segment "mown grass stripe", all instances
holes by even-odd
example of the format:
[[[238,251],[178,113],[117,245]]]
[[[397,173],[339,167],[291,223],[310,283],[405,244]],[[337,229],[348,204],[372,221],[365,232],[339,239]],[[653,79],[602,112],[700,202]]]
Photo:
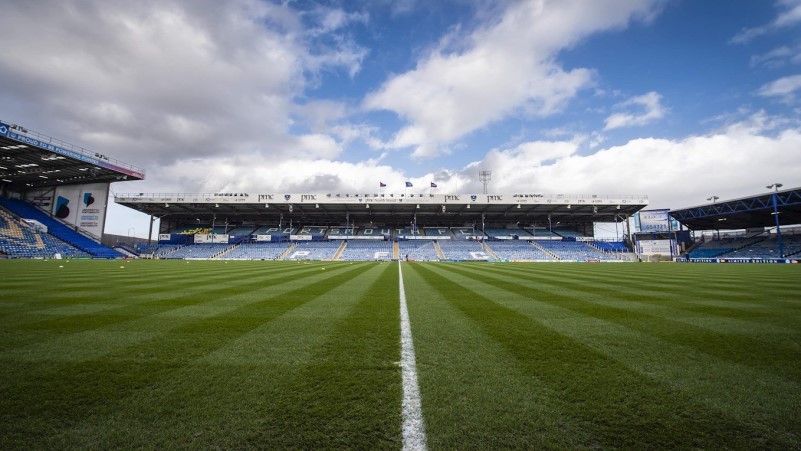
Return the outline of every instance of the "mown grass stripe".
[[[284,284],[288,281],[310,278],[330,277],[346,267],[341,265],[323,276],[313,268],[291,273],[297,277],[286,279],[288,273],[250,278],[248,285],[237,281],[221,284],[210,282],[215,289],[210,291],[207,285],[201,284],[188,290],[179,289],[157,296],[150,293],[122,299],[115,299],[108,309],[101,311],[53,318],[50,314],[44,321],[35,316],[30,316],[37,321],[20,321],[20,326],[9,328],[9,334],[15,329],[22,328],[15,340],[6,340],[0,349],[4,353],[30,355],[45,358],[53,352],[40,352],[36,349],[52,349],[61,354],[60,348],[67,346],[94,357],[101,355],[104,348],[90,345],[95,339],[95,331],[110,330],[111,327],[136,329],[135,322],[144,322],[153,321],[147,317],[173,313],[177,314],[188,309],[196,309],[202,305],[225,303],[227,311],[236,307],[230,302],[239,295],[251,296]],[[48,334],[27,334],[28,339],[18,338],[26,331],[43,331],[59,334],[47,342]],[[134,334],[129,337],[138,341],[149,337],[145,334]],[[173,320],[170,326],[162,328],[162,332],[176,326],[180,321]],[[71,358],[75,353],[69,351],[62,356]],[[107,292],[117,292],[114,284]],[[124,344],[124,341],[118,341],[114,345]],[[63,335],[73,333],[73,338]],[[37,348],[21,348],[22,345]],[[153,287],[154,292],[158,292],[159,288]]]
[[[801,367],[798,362],[801,354],[792,335],[772,336],[768,339],[758,336],[719,332],[663,316],[657,316],[649,312],[598,302],[599,297],[623,300],[634,304],[665,303],[655,296],[650,296],[645,301],[641,295],[632,295],[622,291],[615,292],[589,284],[575,286],[569,281],[558,281],[545,277],[529,280],[518,280],[502,274],[482,272],[450,266],[443,269],[487,283],[497,288],[506,290],[545,302],[555,303],[561,307],[585,315],[620,324],[633,330],[637,330],[657,337],[667,342],[689,347],[718,358],[766,372],[795,383],[801,382]],[[722,313],[714,309],[699,309],[687,309],[713,317],[720,316],[729,317],[732,313],[727,310]],[[749,315],[741,311],[736,319],[747,320],[766,315],[762,312],[754,312]]]
[[[371,280],[360,283],[367,289],[359,293],[352,293],[353,304],[347,315],[337,321],[325,341],[306,362],[280,379],[268,381],[275,387],[273,398],[267,400],[264,413],[268,420],[265,426],[265,446],[270,448],[333,449],[397,449],[401,447],[401,430],[398,407],[401,402],[400,370],[396,362],[400,359],[397,299],[397,275],[392,264],[378,264],[373,267]]]
[[[414,325],[415,347],[422,402],[425,406],[426,433],[427,443],[431,449],[581,449],[590,441],[587,434],[581,429],[580,419],[575,419],[566,413],[565,402],[538,378],[532,377],[529,371],[519,365],[517,358],[456,307],[445,299],[441,293],[407,265],[404,278],[411,319]]]
[[[444,267],[431,265],[416,265],[412,267],[450,302],[514,355],[521,366],[533,376],[541,379],[563,398],[569,401],[570,414],[581,419],[584,429],[590,433],[591,440],[586,446],[617,447],[679,448],[696,447],[741,447],[750,444],[781,446],[785,443],[759,429],[731,419],[699,403],[684,398],[679,392],[645,377],[587,346],[536,323],[524,315],[500,305],[449,280],[439,273]]]
[[[140,446],[165,449],[177,443],[196,448],[365,448],[374,443],[386,447],[399,447],[400,435],[397,410],[400,398],[397,339],[398,335],[393,273],[387,264],[361,264],[366,268],[344,283],[227,343],[210,353],[183,366],[170,375],[131,393],[104,411],[68,428],[62,432],[79,445],[90,444],[95,436],[106,437],[109,448]],[[291,328],[306,337],[291,344],[292,335],[276,336],[283,344],[269,339],[273,332]],[[106,433],[109,427],[118,431],[113,436]],[[381,295],[380,287],[393,293]],[[388,273],[391,280],[379,280]],[[158,428],[151,427],[158,418]],[[127,428],[113,427],[125,423]]]
[[[20,442],[37,423],[42,421],[51,425],[49,431],[54,434],[66,428],[77,427],[88,415],[109,414],[109,408],[131,395],[173,377],[182,369],[251,330],[319,297],[352,279],[354,275],[365,271],[367,267],[363,264],[350,266],[347,272],[337,273],[308,288],[302,287],[271,300],[259,301],[260,308],[246,307],[238,309],[238,313],[254,313],[255,317],[228,312],[226,322],[214,317],[192,322],[201,324],[183,325],[163,336],[146,340],[119,349],[98,359],[75,363],[27,362],[0,365],[0,377],[7,381],[0,389],[0,425],[7,434],[0,438],[0,445]],[[45,430],[41,430],[41,440],[52,440],[52,436],[45,437]],[[179,378],[181,384],[193,381]],[[27,437],[29,447],[33,437]],[[24,419],[31,418],[33,423]]]
[[[543,302],[541,297],[504,290],[476,279],[474,275],[450,275],[445,271],[442,275],[474,292],[491,296],[497,302],[520,313],[545,326],[585,344],[639,372],[643,376],[654,379],[683,391],[692,399],[701,401],[726,415],[765,431],[765,435],[777,435],[789,443],[799,441],[797,415],[798,405],[794,397],[787,397],[787,393],[799,393],[800,389],[798,385],[764,371],[718,359],[700,351],[661,340],[645,331],[636,331],[622,325],[561,308],[561,302]]]

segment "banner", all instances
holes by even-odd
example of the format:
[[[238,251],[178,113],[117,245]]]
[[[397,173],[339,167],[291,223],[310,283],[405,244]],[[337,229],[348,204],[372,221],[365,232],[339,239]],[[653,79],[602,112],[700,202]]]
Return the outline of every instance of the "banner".
[[[55,201],[52,206],[52,215],[71,225],[76,225],[81,194],[81,186],[63,186],[56,189]]]
[[[4,137],[8,135],[9,128],[10,126],[0,121],[0,136],[4,136]]]
[[[171,239],[171,235],[169,234],[159,234],[158,239],[159,242],[164,241],[170,241]]]
[[[639,255],[657,255],[670,256],[672,251],[672,255],[678,255],[677,249],[673,240],[641,240],[637,242],[637,250]]]
[[[272,235],[256,235],[256,241],[259,242],[268,242],[272,241]]]
[[[55,217],[88,233],[98,238],[102,237],[104,229],[104,220],[108,194],[108,184],[102,183],[62,186],[56,188],[52,205],[48,205],[47,196],[37,196],[33,201],[40,201],[43,206],[52,206],[51,212]]]

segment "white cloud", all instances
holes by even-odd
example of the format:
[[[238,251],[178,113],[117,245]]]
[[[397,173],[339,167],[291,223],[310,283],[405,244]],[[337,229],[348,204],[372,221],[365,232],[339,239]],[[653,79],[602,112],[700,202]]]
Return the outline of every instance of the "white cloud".
[[[795,92],[801,89],[801,75],[794,75],[780,78],[774,81],[761,86],[757,92],[757,94],[766,97],[778,97],[783,101],[788,103],[794,101],[795,96]]]
[[[645,125],[656,120],[663,118],[666,113],[666,109],[661,103],[661,95],[656,92],[652,91],[640,96],[633,97],[617,105],[618,108],[626,108],[633,107],[643,110],[638,112],[625,112],[613,114],[606,118],[604,131],[619,128]]]
[[[789,186],[801,186],[801,152],[801,128],[787,126],[787,121],[781,118],[772,118],[760,112],[746,120],[709,134],[672,140],[651,138],[636,139],[619,146],[605,148],[591,155],[578,155],[579,142],[536,142],[536,148],[554,146],[562,156],[550,164],[543,164],[542,158],[530,158],[524,151],[526,144],[513,149],[490,152],[484,160],[474,163],[459,174],[465,178],[474,180],[463,191],[478,192],[481,188],[475,177],[478,168],[493,170],[491,191],[502,193],[525,192],[555,193],[648,194],[653,206],[679,208],[700,203],[711,194],[729,198],[761,192],[766,183],[778,180]],[[777,124],[786,124],[783,128],[776,129]]]
[[[549,115],[561,110],[578,91],[589,86],[593,78],[593,71],[585,68],[563,69],[556,60],[558,52],[575,44],[586,36],[599,31],[623,27],[633,18],[648,16],[653,13],[655,2],[646,0],[606,1],[587,2],[578,0],[532,1],[512,3],[497,21],[485,24],[466,36],[453,33],[442,40],[439,47],[418,62],[415,69],[393,77],[364,100],[366,109],[393,111],[409,123],[390,144],[395,147],[415,147],[414,155],[420,157],[436,155],[448,144],[471,132],[517,111],[532,115]]]
[[[743,44],[747,43],[757,37],[785,28],[801,23],[801,0],[780,0],[776,3],[780,10],[776,18],[768,24],[761,26],[750,28],[745,28],[736,34],[731,40],[732,43]]]
[[[760,55],[755,55],[751,57],[750,65],[753,67],[760,66],[771,68],[778,68],[788,64],[801,64],[801,45],[797,45],[793,47],[787,46],[779,47]]]
[[[303,159],[275,163],[242,157],[227,157],[190,161],[159,169],[153,179],[166,183],[148,190],[207,192],[221,191],[258,193],[273,192],[376,193],[379,181],[389,184],[387,192],[403,192],[403,181],[410,180],[415,184],[415,192],[427,192],[429,182],[436,181],[439,193],[478,193],[483,189],[476,176],[479,170],[491,170],[493,177],[489,191],[497,193],[647,194],[654,207],[681,208],[699,203],[712,194],[728,199],[760,192],[766,184],[779,181],[788,186],[801,186],[801,126],[798,122],[757,112],[744,120],[704,135],[694,135],[679,139],[640,138],[587,155],[579,153],[585,139],[527,142],[509,149],[496,149],[461,169],[432,171],[415,177],[377,161],[350,163],[321,159]],[[138,193],[140,184],[132,185]]]
[[[322,129],[305,132],[295,127],[295,116],[305,113],[294,105],[319,71],[341,70],[353,76],[366,52],[341,34],[344,26],[364,19],[329,8],[308,26],[290,5],[253,0],[213,1],[149,0],[134,2],[119,0],[64,1],[52,0],[34,3],[22,1],[5,2],[0,17],[0,39],[4,46],[4,57],[0,62],[0,85],[13,88],[0,91],[0,113],[4,117],[56,136],[70,137],[85,146],[98,149],[144,167],[183,159],[260,151],[263,158],[290,158],[303,147],[301,154],[326,158],[332,157],[342,148],[321,137]],[[37,33],[30,33],[30,23],[37,23]]]

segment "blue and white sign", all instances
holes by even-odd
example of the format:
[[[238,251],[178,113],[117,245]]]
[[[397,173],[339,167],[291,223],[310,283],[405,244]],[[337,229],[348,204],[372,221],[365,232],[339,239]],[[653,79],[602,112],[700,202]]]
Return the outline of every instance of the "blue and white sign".
[[[9,125],[2,122],[0,122],[0,136],[7,136],[9,129]]]
[[[640,232],[664,232],[669,231],[669,222],[668,211],[666,208],[665,210],[658,210],[640,211],[639,214]]]

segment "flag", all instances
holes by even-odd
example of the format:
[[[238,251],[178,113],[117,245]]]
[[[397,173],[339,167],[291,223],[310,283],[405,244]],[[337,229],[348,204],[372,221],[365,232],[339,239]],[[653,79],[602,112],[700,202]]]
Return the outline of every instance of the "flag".
[[[381,182],[379,182],[379,187],[383,187],[381,188],[388,186],[385,183]]]
[[[408,187],[413,187],[413,184],[411,182],[407,181],[406,183],[405,181],[405,186]]]
[[[433,182],[431,182],[430,185],[431,188],[437,188],[437,184]]]

